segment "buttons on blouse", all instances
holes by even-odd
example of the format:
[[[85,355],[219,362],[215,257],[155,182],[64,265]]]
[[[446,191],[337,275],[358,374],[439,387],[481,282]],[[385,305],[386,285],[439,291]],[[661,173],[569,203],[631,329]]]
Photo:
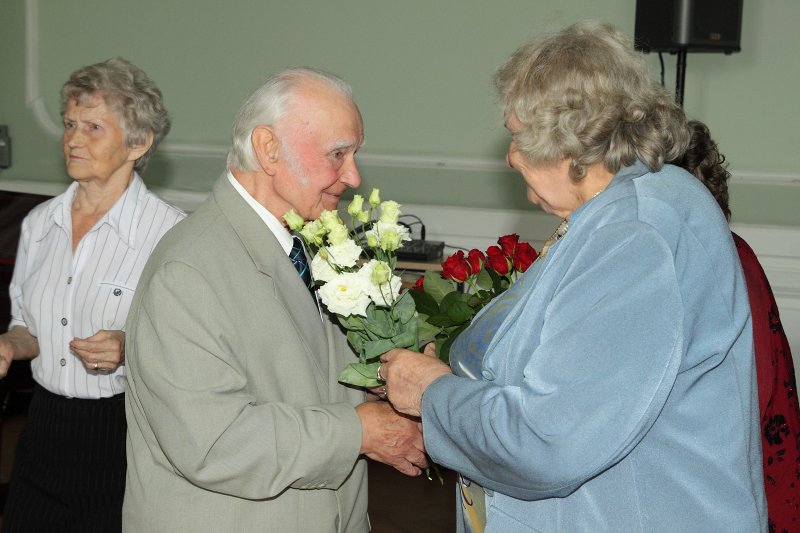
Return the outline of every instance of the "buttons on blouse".
[[[113,292],[114,297],[115,296],[119,296],[122,294],[122,290],[118,288],[115,288]]]
[[[485,380],[489,381],[493,381],[496,377],[494,371],[489,368],[484,368],[482,371],[482,376]]]
[[[73,279],[72,275],[71,277],[70,275],[67,279],[67,283],[68,285],[72,283]]]
[[[66,359],[62,358],[61,358],[59,362],[62,367],[66,365]]]
[[[63,326],[67,326],[68,322],[69,321],[65,318],[63,318],[61,319],[61,323]]]

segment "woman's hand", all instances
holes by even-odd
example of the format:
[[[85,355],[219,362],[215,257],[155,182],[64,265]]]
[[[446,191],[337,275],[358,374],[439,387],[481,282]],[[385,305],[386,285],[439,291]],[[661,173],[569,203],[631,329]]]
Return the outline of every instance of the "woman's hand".
[[[120,330],[101,330],[86,339],[73,339],[70,343],[70,348],[79,358],[87,370],[91,371],[109,373],[114,372],[120,365],[124,364],[125,332]]]
[[[380,359],[383,363],[378,372],[385,379],[388,398],[397,411],[413,416],[420,416],[422,396],[429,385],[440,376],[452,373],[450,367],[445,364],[435,357],[435,350],[430,350],[426,347],[425,354],[418,353],[403,349],[394,349],[382,355]]]
[[[9,339],[8,339],[6,334],[0,335],[0,378],[4,377],[8,372],[10,365],[13,360],[13,348]]]
[[[0,378],[5,377],[13,360],[18,359],[32,359],[38,356],[39,351],[37,338],[32,336],[26,327],[17,325],[12,327],[7,333],[0,335]]]

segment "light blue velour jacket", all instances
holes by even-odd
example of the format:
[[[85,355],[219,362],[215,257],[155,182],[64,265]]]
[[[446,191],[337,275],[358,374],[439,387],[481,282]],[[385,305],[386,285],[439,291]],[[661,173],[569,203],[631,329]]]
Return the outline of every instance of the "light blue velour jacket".
[[[433,460],[487,487],[487,532],[766,532],[766,507],[763,489],[751,323],[745,283],[727,224],[714,200],[697,180],[682,170],[668,165],[655,174],[639,163],[618,172],[607,190],[571,214],[569,233],[551,249],[543,264],[511,288],[521,293],[515,306],[496,331],[485,353],[480,381],[450,375],[437,379],[423,395],[424,442]]]

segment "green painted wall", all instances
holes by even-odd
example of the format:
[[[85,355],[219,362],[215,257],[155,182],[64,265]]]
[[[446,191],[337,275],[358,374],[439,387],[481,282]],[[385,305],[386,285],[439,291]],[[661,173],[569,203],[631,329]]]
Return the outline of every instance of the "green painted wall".
[[[227,144],[229,124],[241,100],[268,74],[287,65],[307,64],[338,72],[352,83],[366,123],[366,154],[502,160],[507,140],[490,85],[491,72],[523,41],[583,18],[607,19],[632,36],[636,1],[542,0],[338,0],[277,1],[273,0],[103,0],[27,0],[27,5],[38,6],[35,77],[50,121],[59,123],[57,90],[73,69],[115,55],[123,55],[144,68],[161,87],[175,124],[167,141],[221,147]],[[800,226],[800,147],[794,129],[800,121],[797,88],[800,83],[800,38],[794,29],[800,21],[800,3],[795,0],[745,0],[741,53],[728,56],[717,54],[689,54],[685,104],[688,115],[707,121],[728,159],[734,176],[783,175],[795,180],[784,185],[733,182],[731,191],[735,222]],[[42,130],[26,100],[26,0],[0,0],[0,123],[8,124],[13,141],[13,167],[0,171],[0,180],[66,181],[58,138]],[[510,172],[417,168],[362,164],[365,187],[377,186],[400,202],[463,206],[527,208],[520,179]],[[158,154],[144,177],[151,185],[206,192],[224,167],[224,156]],[[674,88],[674,56],[665,56],[668,88]],[[658,56],[649,55],[654,75],[658,74]]]

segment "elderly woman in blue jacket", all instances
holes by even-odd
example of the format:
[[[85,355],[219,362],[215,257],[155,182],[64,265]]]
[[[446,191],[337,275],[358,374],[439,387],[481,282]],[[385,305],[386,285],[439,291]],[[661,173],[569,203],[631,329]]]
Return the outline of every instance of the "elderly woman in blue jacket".
[[[750,315],[745,284],[726,221],[712,196],[691,174],[663,162],[676,159],[686,149],[689,137],[683,112],[651,77],[629,41],[609,26],[586,21],[517,50],[494,76],[511,139],[506,161],[524,177],[530,202],[563,219],[538,260],[510,289],[482,311],[452,346],[450,368],[432,357],[403,350],[388,351],[378,372],[386,379],[389,400],[403,413],[422,416],[426,449],[434,461],[460,473],[459,531],[511,532],[602,531],[648,532],[663,531],[766,531]]]

